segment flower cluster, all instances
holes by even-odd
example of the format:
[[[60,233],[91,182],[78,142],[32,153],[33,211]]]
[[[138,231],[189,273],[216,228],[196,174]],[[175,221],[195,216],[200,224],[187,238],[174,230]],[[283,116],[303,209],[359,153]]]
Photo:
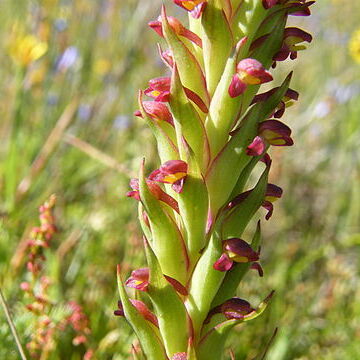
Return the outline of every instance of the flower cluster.
[[[305,49],[304,43],[312,41],[311,35],[301,29],[286,26],[288,15],[307,16],[314,1],[298,0],[227,1],[205,0],[172,0],[176,5],[189,13],[189,29],[174,17],[168,16],[164,6],[159,17],[148,24],[166,42],[167,48],[158,47],[160,57],[171,72],[170,76],[151,79],[147,88],[139,92],[139,109],[134,113],[147,123],[156,139],[160,164],[156,170],[148,171],[143,161],[139,177],[130,181],[131,191],[126,195],[139,201],[139,218],[143,231],[147,267],[134,270],[124,283],[118,267],[118,282],[120,297],[115,315],[125,317],[139,337],[143,354],[149,360],[167,359],[171,360],[210,359],[222,359],[225,341],[230,329],[237,324],[254,319],[262,313],[271,299],[273,291],[257,306],[253,306],[243,299],[235,297],[238,285],[250,269],[255,269],[260,277],[265,274],[260,264],[261,220],[260,208],[266,209],[265,219],[269,220],[274,210],[274,202],[282,196],[282,188],[267,181],[272,162],[269,154],[272,146],[281,147],[294,145],[290,128],[281,119],[288,107],[298,100],[298,93],[289,87],[292,74],[288,75],[280,85],[271,85],[274,79],[270,69],[281,61],[297,59],[298,51]],[[249,188],[248,182],[256,167],[262,172],[254,187]],[[243,232],[258,222],[251,240]],[[136,293],[135,299],[129,298],[126,288]],[[267,91],[258,92],[264,83],[271,87]],[[134,359],[138,359],[138,351],[134,351]]]
[[[40,226],[34,227],[27,242],[27,251],[28,259],[26,267],[28,279],[19,285],[28,300],[26,307],[34,316],[36,320],[33,332],[30,340],[27,344],[28,351],[32,359],[44,358],[44,354],[51,352],[56,346],[55,338],[60,331],[64,331],[68,327],[72,327],[74,334],[73,341],[73,345],[77,346],[88,342],[88,337],[91,332],[88,325],[88,320],[80,305],[73,301],[68,302],[67,307],[68,310],[63,319],[56,319],[52,317],[52,311],[57,304],[50,297],[50,287],[52,283],[51,279],[46,274],[46,262],[45,249],[49,248],[57,229],[53,212],[56,201],[56,197],[53,194],[39,209],[39,213]],[[93,349],[88,349],[84,355],[83,359],[88,360],[92,359]]]

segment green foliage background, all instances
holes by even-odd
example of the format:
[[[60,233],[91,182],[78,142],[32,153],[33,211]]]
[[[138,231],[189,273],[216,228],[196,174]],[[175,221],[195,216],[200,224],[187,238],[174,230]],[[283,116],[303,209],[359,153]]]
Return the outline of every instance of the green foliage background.
[[[52,192],[58,196],[56,215],[60,231],[47,252],[47,271],[53,282],[51,298],[57,305],[54,311],[61,312],[66,301],[77,300],[89,317],[92,333],[90,341],[98,359],[130,359],[130,344],[134,339],[125,321],[112,315],[117,302],[115,267],[120,262],[125,272],[145,264],[135,202],[125,197],[130,176],[135,176],[143,155],[151,166],[157,162],[153,139],[145,124],[134,116],[137,90],[146,86],[147,80],[165,74],[165,68],[158,59],[156,34],[147,28],[147,23],[158,15],[161,1],[111,0],[92,1],[38,0],[34,1],[5,0],[0,3],[0,197],[0,285],[6,296],[23,343],[28,342],[34,320],[24,307],[26,301],[18,286],[26,277],[24,246],[31,227],[37,225],[37,208]],[[272,360],[313,359],[323,360],[354,359],[360,355],[360,285],[359,263],[360,231],[360,120],[360,64],[349,56],[348,40],[358,25],[360,4],[343,0],[329,0],[316,3],[312,18],[290,19],[312,33],[315,39],[307,51],[299,53],[299,61],[280,64],[275,71],[280,78],[295,67],[292,87],[300,92],[300,101],[287,112],[284,119],[294,130],[295,147],[271,151],[274,163],[271,180],[285,189],[284,197],[276,203],[274,217],[265,225],[262,261],[265,272],[263,280],[249,274],[239,291],[239,296],[255,304],[272,289],[276,290],[274,301],[262,317],[237,329],[230,344],[238,360],[252,360],[263,350],[276,326],[280,329],[267,358]],[[9,54],[19,31],[41,37],[49,45],[46,54],[23,71]],[[80,359],[85,349],[71,345],[71,336],[65,332],[56,338],[57,346],[49,359]],[[19,359],[4,317],[0,312],[0,359]],[[59,59],[69,46],[75,54],[73,63],[67,68],[59,68]],[[65,129],[59,129],[64,117],[69,121]],[[168,2],[172,13],[182,13]]]

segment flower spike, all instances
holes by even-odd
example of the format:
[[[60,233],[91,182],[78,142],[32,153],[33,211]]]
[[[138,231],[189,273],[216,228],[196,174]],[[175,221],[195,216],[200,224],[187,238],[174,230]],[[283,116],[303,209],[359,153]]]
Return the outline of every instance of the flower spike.
[[[270,146],[293,146],[290,128],[278,119],[282,118],[286,109],[298,100],[299,94],[290,88],[292,72],[277,86],[258,94],[260,86],[273,80],[269,68],[278,61],[296,58],[297,52],[305,48],[304,44],[312,41],[312,36],[303,30],[286,25],[289,15],[307,16],[314,1],[300,0],[168,0],[189,13],[189,27],[168,14],[163,4],[160,18],[148,24],[166,43],[163,48],[158,44],[158,53],[170,74],[150,80],[147,89],[139,92],[139,110],[134,115],[143,117],[156,139],[160,166],[145,174],[143,162],[138,179],[131,180],[129,196],[140,201],[138,213],[145,239],[144,243],[147,265],[132,271],[124,285],[118,272],[119,293],[122,303],[116,314],[125,316],[139,338],[143,354],[133,358],[181,360],[194,360],[223,359],[227,336],[235,325],[255,319],[265,310],[272,293],[256,308],[241,298],[234,298],[239,284],[249,270],[254,270],[262,278],[264,274],[260,261],[261,231],[259,222],[250,243],[242,239],[262,208],[266,208],[265,217],[267,221],[272,215],[275,201],[282,196],[282,189],[269,181],[272,160],[267,152]],[[146,297],[155,313],[151,316],[143,303],[130,302],[125,286],[135,289],[135,296]],[[257,180],[254,188],[247,188],[247,184],[256,176]],[[142,101],[143,92],[152,100]]]

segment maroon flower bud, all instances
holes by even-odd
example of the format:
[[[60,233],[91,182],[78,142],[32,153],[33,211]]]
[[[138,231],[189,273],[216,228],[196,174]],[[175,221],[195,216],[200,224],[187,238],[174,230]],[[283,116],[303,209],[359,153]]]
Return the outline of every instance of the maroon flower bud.
[[[187,163],[181,160],[170,160],[161,165],[159,169],[153,171],[149,176],[149,180],[164,183],[172,184],[172,189],[176,192],[181,194],[183,187],[187,174],[187,167],[188,169]]]
[[[171,16],[167,16],[167,20],[170,26],[177,35],[182,36],[186,38],[194,43],[200,47],[202,47],[202,40],[194,33],[183,26],[179,20]],[[159,16],[159,17],[156,21],[152,21],[147,24],[153,29],[153,30],[157,32],[159,36],[164,37],[163,33],[161,16]]]
[[[220,307],[221,312],[224,314],[227,319],[234,319],[241,320],[243,319],[245,315],[247,315],[255,310],[255,309],[251,307],[250,303],[245,300],[238,298],[232,298],[223,303]]]
[[[272,76],[263,66],[260,62],[254,59],[248,58],[240,61],[237,66],[236,73],[232,79],[228,92],[231,97],[236,97],[242,94],[246,89],[248,85],[256,85],[268,82],[272,80]]]
[[[226,301],[222,304],[217,306],[210,311],[204,323],[209,323],[213,315],[218,314],[222,314],[229,320],[233,319],[240,320],[244,319],[245,316],[253,312],[255,309],[251,307],[250,303],[245,300],[235,297]]]

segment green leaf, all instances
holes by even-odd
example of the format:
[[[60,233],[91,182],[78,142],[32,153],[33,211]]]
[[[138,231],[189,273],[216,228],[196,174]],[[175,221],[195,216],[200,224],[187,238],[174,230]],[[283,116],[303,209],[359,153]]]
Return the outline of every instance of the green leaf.
[[[168,357],[171,358],[175,352],[185,352],[187,348],[188,336],[187,315],[185,307],[179,296],[174,289],[168,282],[163,275],[160,265],[154,253],[148,243],[146,243],[145,248],[146,256],[150,271],[148,294],[151,300],[158,319],[160,331],[161,333]]]
[[[120,273],[120,269],[118,268],[117,276],[118,288],[119,293],[123,307],[126,320],[127,320],[133,329],[137,336],[139,340],[144,353],[145,353],[148,360],[153,360],[166,359],[166,354],[163,345],[161,341],[156,334],[148,321],[143,318],[143,317],[131,303],[129,299],[121,279]]]
[[[183,284],[186,282],[186,272],[188,264],[188,260],[186,251],[180,231],[175,223],[163,208],[158,200],[153,195],[149,189],[144,176],[144,171],[142,166],[139,178],[140,198],[149,219],[152,236],[152,243],[151,245],[159,261],[163,272],[167,275],[174,278]]]
[[[201,21],[203,29],[202,35],[203,49],[203,53],[208,92],[212,96],[218,84],[222,74],[233,44],[232,33],[224,12],[223,9],[223,5],[221,0],[209,0],[207,3],[206,8],[202,16]]]
[[[209,103],[209,96],[207,92],[205,78],[201,68],[195,57],[178,37],[169,24],[166,15],[165,8],[163,5],[161,14],[162,20],[162,27],[164,36],[170,48],[179,72],[181,83],[187,88],[199,95],[202,100],[207,106]]]
[[[183,86],[180,79],[177,67],[175,66],[172,73],[171,86],[171,95],[169,103],[174,119],[175,126],[177,137],[178,146],[180,150],[181,159],[185,161],[186,154],[185,154],[182,146],[183,136],[194,152],[197,161],[203,169],[208,166],[209,158],[209,146],[204,126],[197,112],[188,99],[183,89]]]

